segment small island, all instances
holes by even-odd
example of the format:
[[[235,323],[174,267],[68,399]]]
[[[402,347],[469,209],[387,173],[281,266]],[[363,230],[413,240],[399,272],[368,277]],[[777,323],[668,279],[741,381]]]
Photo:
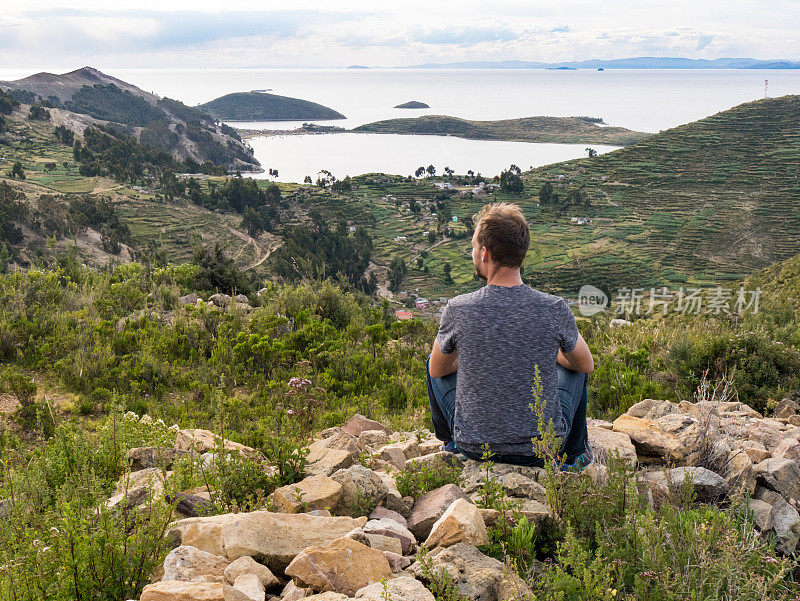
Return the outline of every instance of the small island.
[[[431,107],[427,104],[419,101],[410,101],[395,106],[392,108],[407,109],[426,109]]]
[[[328,120],[345,119],[346,117],[334,109],[310,101],[267,93],[257,91],[231,93],[195,107],[220,120],[237,121],[275,121]]]

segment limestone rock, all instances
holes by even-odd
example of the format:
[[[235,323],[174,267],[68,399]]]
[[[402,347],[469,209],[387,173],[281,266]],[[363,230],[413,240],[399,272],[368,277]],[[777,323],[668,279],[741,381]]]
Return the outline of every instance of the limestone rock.
[[[398,538],[377,534],[367,533],[365,535],[370,547],[385,552],[389,552],[402,555],[402,544]]]
[[[226,584],[205,582],[161,580],[162,581],[145,586],[139,601],[251,601],[251,599],[243,593]]]
[[[392,571],[383,553],[348,538],[340,538],[324,545],[308,547],[296,556],[286,569],[286,574],[301,586],[307,586],[322,592],[332,590],[352,597],[358,590],[368,585],[392,577]]]
[[[418,580],[409,576],[403,576],[386,581],[385,585],[379,582],[372,584],[357,591],[355,595],[355,599],[362,599],[365,601],[383,601],[388,598],[392,601],[435,601],[433,594]]]
[[[273,501],[279,512],[290,513],[299,513],[310,510],[324,509],[334,507],[342,496],[342,484],[324,475],[317,475],[308,477],[297,483],[278,488],[273,494]]]
[[[387,560],[393,573],[397,573],[402,571],[412,564],[413,560],[411,557],[407,557],[400,554],[384,551],[383,553]]]
[[[770,451],[779,446],[784,437],[778,424],[774,424],[767,420],[756,420],[746,427],[747,439],[756,441],[761,443]]]
[[[384,499],[388,493],[388,488],[380,476],[375,472],[361,465],[354,465],[348,468],[336,471],[331,477],[342,486],[342,494],[337,504],[333,509],[334,513],[350,515],[363,515],[362,511],[370,512],[374,507]]]
[[[777,447],[773,449],[772,454],[773,457],[784,458],[792,460],[796,462],[800,459],[800,441],[794,438],[785,438]]]
[[[164,474],[160,468],[149,468],[129,473],[123,475],[117,483],[115,491],[116,495],[126,490],[130,491],[136,488],[143,487],[148,487],[155,492],[159,492],[163,490]]]
[[[395,521],[400,524],[405,528],[407,528],[407,519],[397,512],[382,506],[377,506],[369,516],[370,520],[390,519]]]
[[[324,439],[314,442],[311,446],[315,445],[324,448],[343,450],[348,452],[355,456],[361,451],[357,437],[345,432],[340,429]]]
[[[307,514],[282,514],[263,511],[233,514],[183,519],[172,524],[170,530],[180,535],[182,544],[194,546],[202,550],[234,560],[244,556],[250,556],[262,561],[274,572],[281,573],[296,555],[309,546],[326,544],[365,524],[367,518],[331,517],[314,516]]]
[[[694,465],[699,461],[703,435],[703,431],[699,421],[691,416],[684,414],[673,413],[665,415],[654,420],[623,414],[613,424],[613,430],[627,434],[636,448],[640,461],[643,455],[659,458],[667,462],[683,465]]]
[[[774,416],[777,418],[787,418],[800,413],[800,405],[795,401],[789,398],[785,398],[779,402],[778,402],[774,410]]]
[[[800,466],[795,462],[789,459],[774,457],[763,461],[754,467],[754,472],[759,483],[768,488],[777,492],[786,498],[800,500]]]
[[[400,542],[402,555],[406,555],[413,551],[416,543],[416,539],[411,531],[399,523],[388,518],[368,521],[362,528],[367,535],[372,534],[377,534],[394,538]]]
[[[507,495],[520,498],[535,499],[543,502],[546,501],[546,489],[536,481],[541,470],[541,468],[498,463],[493,465],[489,473],[489,477],[499,483],[503,488]],[[486,477],[485,464],[471,460],[466,463],[462,476],[464,481],[463,488],[465,493],[475,493],[479,488]]]
[[[421,455],[407,460],[405,464],[406,469],[419,466],[425,466],[437,469],[441,466],[446,465],[459,468],[464,468],[464,462],[456,455],[450,452],[441,450],[441,444],[439,444],[439,449],[435,452]]]
[[[728,485],[730,491],[738,491],[751,496],[756,486],[756,478],[753,470],[753,466],[749,456],[741,449],[730,451],[722,473]]]
[[[737,446],[747,454],[750,458],[752,463],[759,463],[771,457],[771,454],[762,443],[750,440],[741,440],[737,442]]]
[[[251,556],[244,556],[230,563],[224,572],[225,579],[229,584],[233,584],[240,575],[247,574],[255,574],[258,578],[264,588],[267,589],[277,585],[279,581],[267,567],[257,562]]]
[[[796,550],[800,536],[800,516],[795,508],[785,501],[782,497],[778,497],[772,504],[772,509],[773,529],[775,533],[776,541],[776,548],[786,555],[791,555]]]
[[[321,593],[305,596],[306,601],[346,601],[348,598],[348,596],[343,594],[332,591],[329,591]]]
[[[282,601],[297,601],[304,598],[317,597],[314,595],[310,595],[313,589],[307,588],[302,588],[297,586],[291,579],[284,588],[280,596]]]
[[[171,468],[175,460],[187,452],[175,448],[167,447],[136,447],[129,450],[127,454],[127,459],[132,473],[149,468],[160,468],[167,469]]]
[[[392,466],[401,471],[406,465],[406,458],[402,450],[395,445],[385,445],[378,450],[381,459],[382,459]]]
[[[252,448],[226,439],[223,439],[208,430],[200,429],[186,429],[178,431],[176,438],[175,448],[184,451],[192,451],[201,454],[221,448],[232,451],[236,451],[248,456],[255,456],[259,453]]]
[[[588,429],[590,445],[596,459],[606,464],[607,458],[616,453],[622,459],[635,466],[637,462],[636,450],[629,436],[622,432],[617,432],[605,428],[589,426]]]
[[[712,471],[702,467],[680,467],[669,470],[668,477],[670,487],[673,491],[680,490],[687,476],[692,482],[697,500],[701,502],[711,502],[718,501],[728,493],[728,484],[724,478]]]
[[[419,443],[418,447],[419,447],[420,456],[438,452],[443,450],[443,443],[439,440],[434,438],[432,439],[426,440]]]
[[[760,499],[749,499],[749,508],[753,515],[754,521],[759,530],[763,531],[767,531],[771,530],[773,526],[772,509],[772,505]]]
[[[433,525],[444,513],[449,506],[457,499],[468,499],[466,493],[460,488],[454,484],[449,484],[424,494],[417,499],[407,520],[409,530],[413,533],[417,540],[423,540],[427,538]]]
[[[352,466],[355,460],[354,455],[348,451],[339,449],[327,448],[313,444],[309,446],[309,452],[307,456],[307,464],[305,470],[308,475],[320,475],[329,476],[336,471],[342,469]]]
[[[427,548],[445,547],[464,542],[478,546],[489,545],[489,539],[480,510],[471,503],[462,499],[456,499],[433,525],[430,534],[424,543]]]
[[[515,574],[505,568],[504,564],[496,559],[485,556],[475,547],[467,543],[460,543],[451,547],[435,549],[429,555],[433,564],[433,573],[444,570],[452,577],[460,594],[470,600],[487,601],[508,601],[530,597],[531,593],[526,584]],[[418,578],[422,579],[422,565],[418,562],[409,567],[407,571]]]
[[[368,430],[361,432],[358,436],[358,442],[361,450],[365,450],[369,448],[379,448],[389,443],[389,435],[383,430]]]
[[[388,435],[392,433],[390,429],[376,421],[371,420],[360,414],[355,414],[342,428],[343,431],[350,435],[358,437],[363,432],[370,430],[382,430]]]
[[[182,545],[172,550],[165,559],[163,565],[164,571],[163,580],[184,581],[225,582],[224,572],[230,563],[226,558],[203,551],[195,547]]]
[[[615,318],[610,320],[609,325],[610,328],[613,329],[624,327],[632,324],[631,321],[620,318]]]
[[[626,413],[627,415],[639,418],[655,420],[669,414],[678,412],[678,407],[669,401],[650,399],[645,399],[635,404],[628,409]]]
[[[252,573],[245,573],[238,576],[233,584],[233,588],[243,593],[252,601],[265,601],[265,590],[258,576]]]

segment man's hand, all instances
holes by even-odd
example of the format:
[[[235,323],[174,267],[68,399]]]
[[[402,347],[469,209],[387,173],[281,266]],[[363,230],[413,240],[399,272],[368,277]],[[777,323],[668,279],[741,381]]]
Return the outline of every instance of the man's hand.
[[[579,334],[577,342],[573,350],[568,353],[564,353],[559,349],[557,358],[557,362],[564,367],[573,371],[584,373],[592,373],[594,366],[592,354],[582,336]]]
[[[430,359],[429,369],[431,377],[440,378],[451,374],[457,371],[457,351],[455,350],[451,353],[446,355],[441,352],[439,345],[438,340],[435,340]]]

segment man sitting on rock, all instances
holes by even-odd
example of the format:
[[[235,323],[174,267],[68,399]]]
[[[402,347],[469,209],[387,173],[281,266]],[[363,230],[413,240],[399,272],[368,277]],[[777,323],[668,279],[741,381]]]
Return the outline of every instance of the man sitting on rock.
[[[561,469],[583,469],[592,463],[593,457],[589,447],[586,417],[587,395],[587,374],[593,371],[593,357],[577,328],[575,318],[563,298],[544,293],[523,284],[520,269],[530,242],[529,226],[520,208],[513,203],[486,204],[477,217],[477,224],[472,240],[472,256],[477,275],[487,283],[480,290],[452,298],[443,312],[437,337],[428,361],[427,383],[435,435],[444,443],[445,449],[480,461],[487,444],[493,461],[521,465],[542,465],[542,460],[534,454],[532,439],[539,437],[538,419],[532,410],[535,365],[540,371],[545,423],[552,422],[555,433],[562,441],[561,454],[567,457]]]

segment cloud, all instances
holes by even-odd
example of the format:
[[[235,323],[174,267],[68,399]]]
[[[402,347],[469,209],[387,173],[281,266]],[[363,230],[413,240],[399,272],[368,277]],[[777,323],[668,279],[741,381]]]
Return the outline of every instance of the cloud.
[[[518,39],[521,33],[501,25],[460,26],[455,23],[446,27],[428,28],[414,31],[411,36],[414,42],[435,45],[454,45],[469,46],[485,42],[508,41]]]

